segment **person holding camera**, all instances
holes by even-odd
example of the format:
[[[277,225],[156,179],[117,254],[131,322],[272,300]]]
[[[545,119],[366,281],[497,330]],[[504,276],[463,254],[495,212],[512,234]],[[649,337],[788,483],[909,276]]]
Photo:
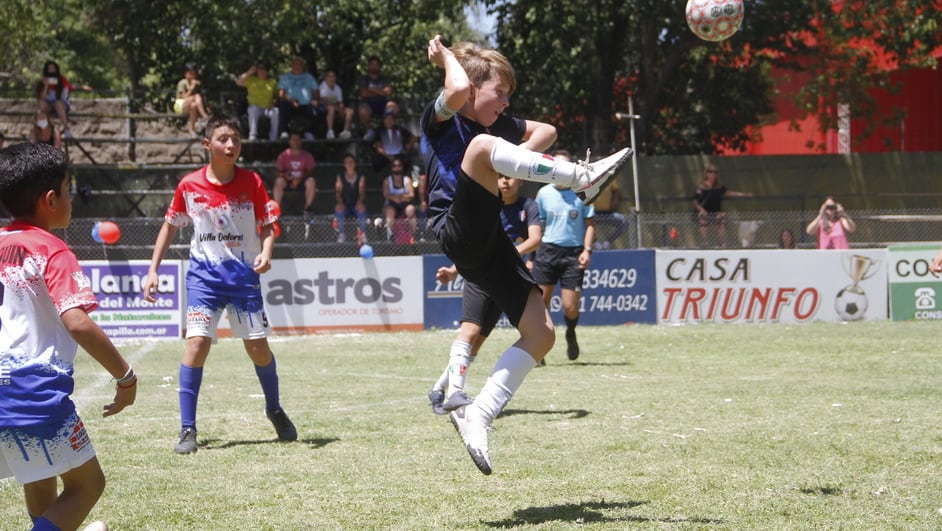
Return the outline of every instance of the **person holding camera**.
[[[842,205],[832,197],[828,196],[821,205],[818,216],[810,222],[806,229],[807,234],[812,235],[818,234],[818,249],[849,249],[847,234],[855,232],[856,224],[847,214]]]

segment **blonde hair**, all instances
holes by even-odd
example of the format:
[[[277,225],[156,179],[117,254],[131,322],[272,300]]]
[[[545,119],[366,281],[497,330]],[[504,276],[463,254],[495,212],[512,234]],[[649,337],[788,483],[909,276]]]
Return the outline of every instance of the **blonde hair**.
[[[451,50],[473,84],[479,86],[488,81],[495,75],[510,86],[508,95],[513,94],[516,88],[515,71],[507,58],[497,50],[485,48],[471,42],[460,42],[452,45]]]

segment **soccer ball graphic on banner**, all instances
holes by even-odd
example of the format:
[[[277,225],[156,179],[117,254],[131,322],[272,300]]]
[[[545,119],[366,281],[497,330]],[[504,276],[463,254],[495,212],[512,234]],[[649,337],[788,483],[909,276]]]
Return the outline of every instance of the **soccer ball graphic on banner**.
[[[744,8],[742,0],[688,0],[686,6],[686,18],[688,25],[693,33],[703,40],[716,42],[727,39],[738,31],[744,18]]]
[[[868,299],[863,289],[858,284],[852,284],[840,290],[837,294],[835,301],[835,309],[840,318],[845,321],[854,321],[863,319],[866,313],[868,306]]]

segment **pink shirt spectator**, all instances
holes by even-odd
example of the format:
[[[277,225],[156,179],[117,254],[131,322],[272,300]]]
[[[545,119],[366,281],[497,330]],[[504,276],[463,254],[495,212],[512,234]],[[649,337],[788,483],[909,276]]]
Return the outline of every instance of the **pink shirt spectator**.
[[[277,156],[276,163],[276,169],[280,172],[284,172],[288,178],[293,181],[299,180],[310,174],[316,166],[315,160],[312,154],[304,149],[296,153],[292,153],[292,149],[288,148]]]
[[[849,245],[846,232],[842,224],[839,222],[830,224],[830,230],[826,230],[823,224],[819,225],[818,230],[818,235],[819,249],[849,249]]]

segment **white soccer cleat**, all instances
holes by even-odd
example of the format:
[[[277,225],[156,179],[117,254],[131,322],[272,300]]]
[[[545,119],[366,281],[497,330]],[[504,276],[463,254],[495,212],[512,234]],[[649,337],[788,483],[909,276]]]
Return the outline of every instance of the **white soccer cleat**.
[[[586,160],[578,162],[578,169],[573,183],[572,188],[587,206],[592,204],[599,195],[614,179],[618,170],[631,156],[633,152],[630,148],[624,148],[616,153],[592,163],[588,163],[590,149],[586,152]]]
[[[461,407],[450,413],[450,419],[461,437],[467,450],[478,469],[485,475],[490,475],[492,471],[488,448],[488,433],[490,426],[478,409],[472,404]]]

